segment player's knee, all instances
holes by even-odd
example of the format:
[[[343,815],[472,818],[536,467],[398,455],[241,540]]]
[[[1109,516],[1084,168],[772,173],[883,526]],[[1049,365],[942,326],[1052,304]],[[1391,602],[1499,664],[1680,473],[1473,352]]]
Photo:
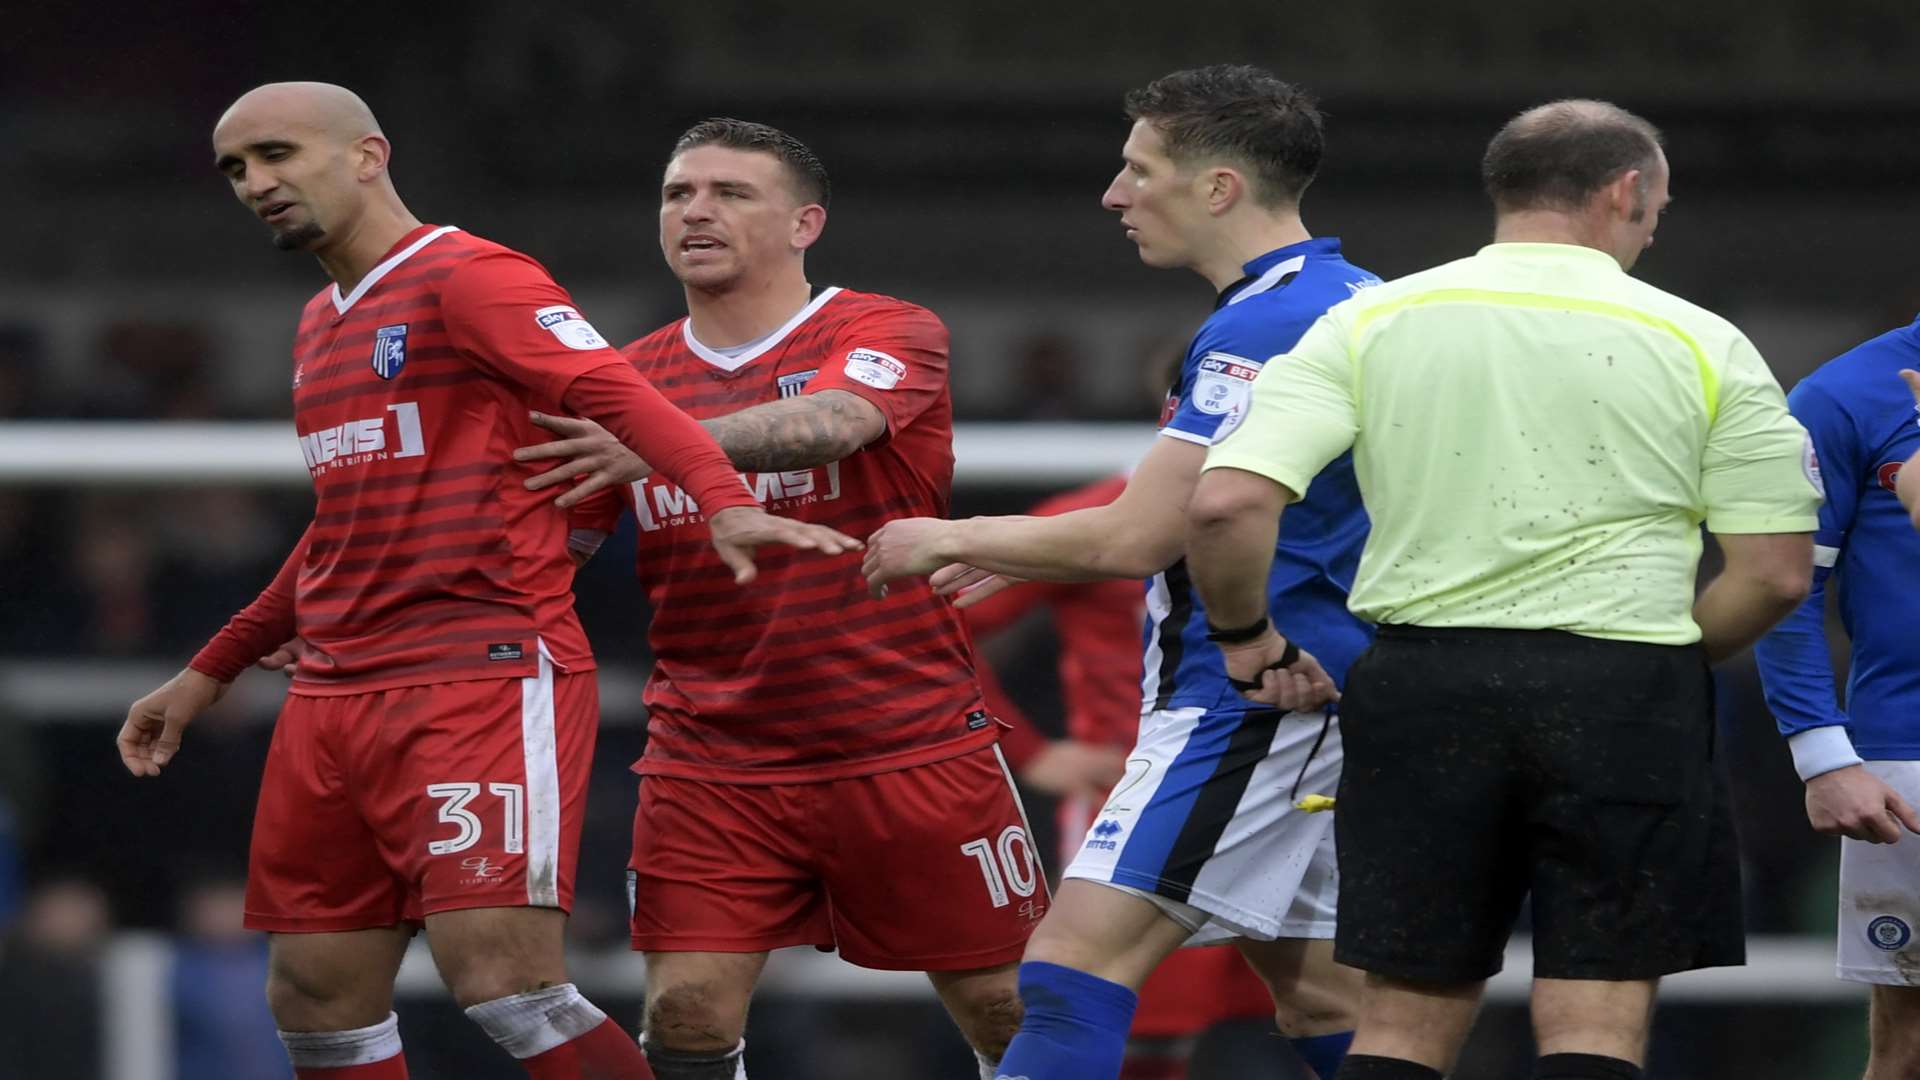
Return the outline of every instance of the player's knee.
[[[1276,1025],[1283,1035],[1296,1037],[1353,1030],[1358,1024],[1359,979],[1348,970],[1267,982],[1274,996]]]
[[[344,980],[330,977],[325,971],[307,970],[295,965],[279,964],[270,968],[265,989],[269,1009],[278,1028],[289,1031],[340,1031],[369,1026],[384,1020],[390,1005],[384,996]]]
[[[530,992],[554,985],[554,981],[540,978],[513,964],[480,962],[463,966],[457,975],[448,975],[445,981],[456,1002],[462,1009],[516,995]]]
[[[650,996],[646,1008],[645,1027],[647,1042],[672,1050],[689,1053],[724,1053],[736,1046],[742,1037],[745,1021],[745,1001],[735,1002],[713,985],[698,983],[687,983],[668,987]]]
[[[1275,1024],[1283,1036],[1298,1037],[1352,1030],[1357,1026],[1357,1003],[1341,994],[1301,984],[1275,1001]]]
[[[1020,1028],[1025,1009],[1013,988],[995,988],[963,1003],[965,1018],[963,1023],[970,1042],[989,1059],[998,1061]]]

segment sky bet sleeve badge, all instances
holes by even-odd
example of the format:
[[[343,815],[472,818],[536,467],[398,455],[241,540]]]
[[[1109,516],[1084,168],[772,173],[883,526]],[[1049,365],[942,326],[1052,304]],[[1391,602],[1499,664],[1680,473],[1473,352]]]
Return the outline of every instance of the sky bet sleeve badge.
[[[379,327],[375,332],[374,345],[371,360],[372,369],[381,379],[390,380],[397,376],[403,367],[406,359],[405,351],[408,323]]]

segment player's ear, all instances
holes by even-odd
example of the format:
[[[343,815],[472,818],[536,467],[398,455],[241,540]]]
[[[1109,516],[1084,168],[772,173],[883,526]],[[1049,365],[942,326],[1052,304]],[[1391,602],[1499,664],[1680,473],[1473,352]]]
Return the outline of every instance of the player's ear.
[[[795,251],[804,251],[817,242],[823,232],[827,213],[826,208],[816,203],[810,203],[797,209],[793,217],[790,244]]]
[[[1226,168],[1213,168],[1202,173],[1205,186],[1204,195],[1210,213],[1217,216],[1231,210],[1246,193],[1244,180],[1236,171]]]
[[[386,170],[391,154],[390,143],[380,134],[368,134],[358,139],[353,149],[356,156],[356,172],[359,179],[364,182],[372,179]]]

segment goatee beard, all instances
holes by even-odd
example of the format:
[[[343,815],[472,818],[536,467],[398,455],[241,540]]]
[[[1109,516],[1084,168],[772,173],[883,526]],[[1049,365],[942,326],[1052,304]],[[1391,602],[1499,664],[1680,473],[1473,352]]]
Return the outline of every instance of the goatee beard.
[[[309,222],[295,228],[283,231],[276,231],[273,236],[273,243],[279,249],[285,251],[306,250],[325,237],[325,231],[315,223]]]

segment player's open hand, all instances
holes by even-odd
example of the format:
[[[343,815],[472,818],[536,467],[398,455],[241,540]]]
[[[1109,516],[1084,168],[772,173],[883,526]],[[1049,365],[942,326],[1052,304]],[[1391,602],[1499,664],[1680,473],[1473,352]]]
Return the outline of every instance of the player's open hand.
[[[1079,797],[1094,803],[1102,802],[1125,773],[1127,755],[1122,748],[1067,739],[1049,741],[1020,771],[1019,779],[1037,791],[1059,797]]]
[[[897,519],[887,523],[868,538],[862,571],[868,581],[870,593],[876,598],[885,597],[888,582],[906,577],[930,575],[953,561],[941,554],[940,547],[952,523],[943,519],[922,517]]]
[[[280,672],[289,679],[297,675],[299,662],[304,656],[307,648],[305,642],[296,637],[282,644],[276,650],[257,661],[257,666],[264,670]]]
[[[954,607],[965,609],[1015,585],[1025,583],[1026,579],[984,570],[964,563],[952,563],[934,572],[929,579],[937,596],[954,597]]]
[[[540,490],[579,479],[554,500],[558,507],[569,508],[596,492],[609,487],[636,482],[651,474],[652,467],[597,423],[587,419],[532,412],[530,416],[533,423],[556,434],[554,441],[517,448],[513,453],[514,460],[521,462],[559,460],[560,464],[525,480],[523,486],[529,490]]]
[[[729,507],[707,516],[712,544],[721,558],[733,572],[735,584],[747,584],[753,580],[757,573],[752,557],[755,548],[764,544],[776,544],[833,555],[861,550],[861,542],[827,527],[772,515],[756,507]]]
[[[1893,844],[1899,840],[1902,825],[1909,832],[1920,833],[1920,815],[1889,786],[1862,765],[1853,765],[1816,776],[1806,782],[1806,800],[1809,822],[1816,831],[1873,843]]]
[[[1340,698],[1335,683],[1313,655],[1302,649],[1290,666],[1278,667],[1287,649],[1287,640],[1270,627],[1261,637],[1245,643],[1221,646],[1227,672],[1232,679],[1260,684],[1257,689],[1240,691],[1250,700],[1292,711],[1315,709]]]
[[[179,750],[185,727],[203,711],[222,697],[230,685],[188,668],[133,704],[117,739],[117,745],[124,764],[133,775],[139,777],[156,776]]]

